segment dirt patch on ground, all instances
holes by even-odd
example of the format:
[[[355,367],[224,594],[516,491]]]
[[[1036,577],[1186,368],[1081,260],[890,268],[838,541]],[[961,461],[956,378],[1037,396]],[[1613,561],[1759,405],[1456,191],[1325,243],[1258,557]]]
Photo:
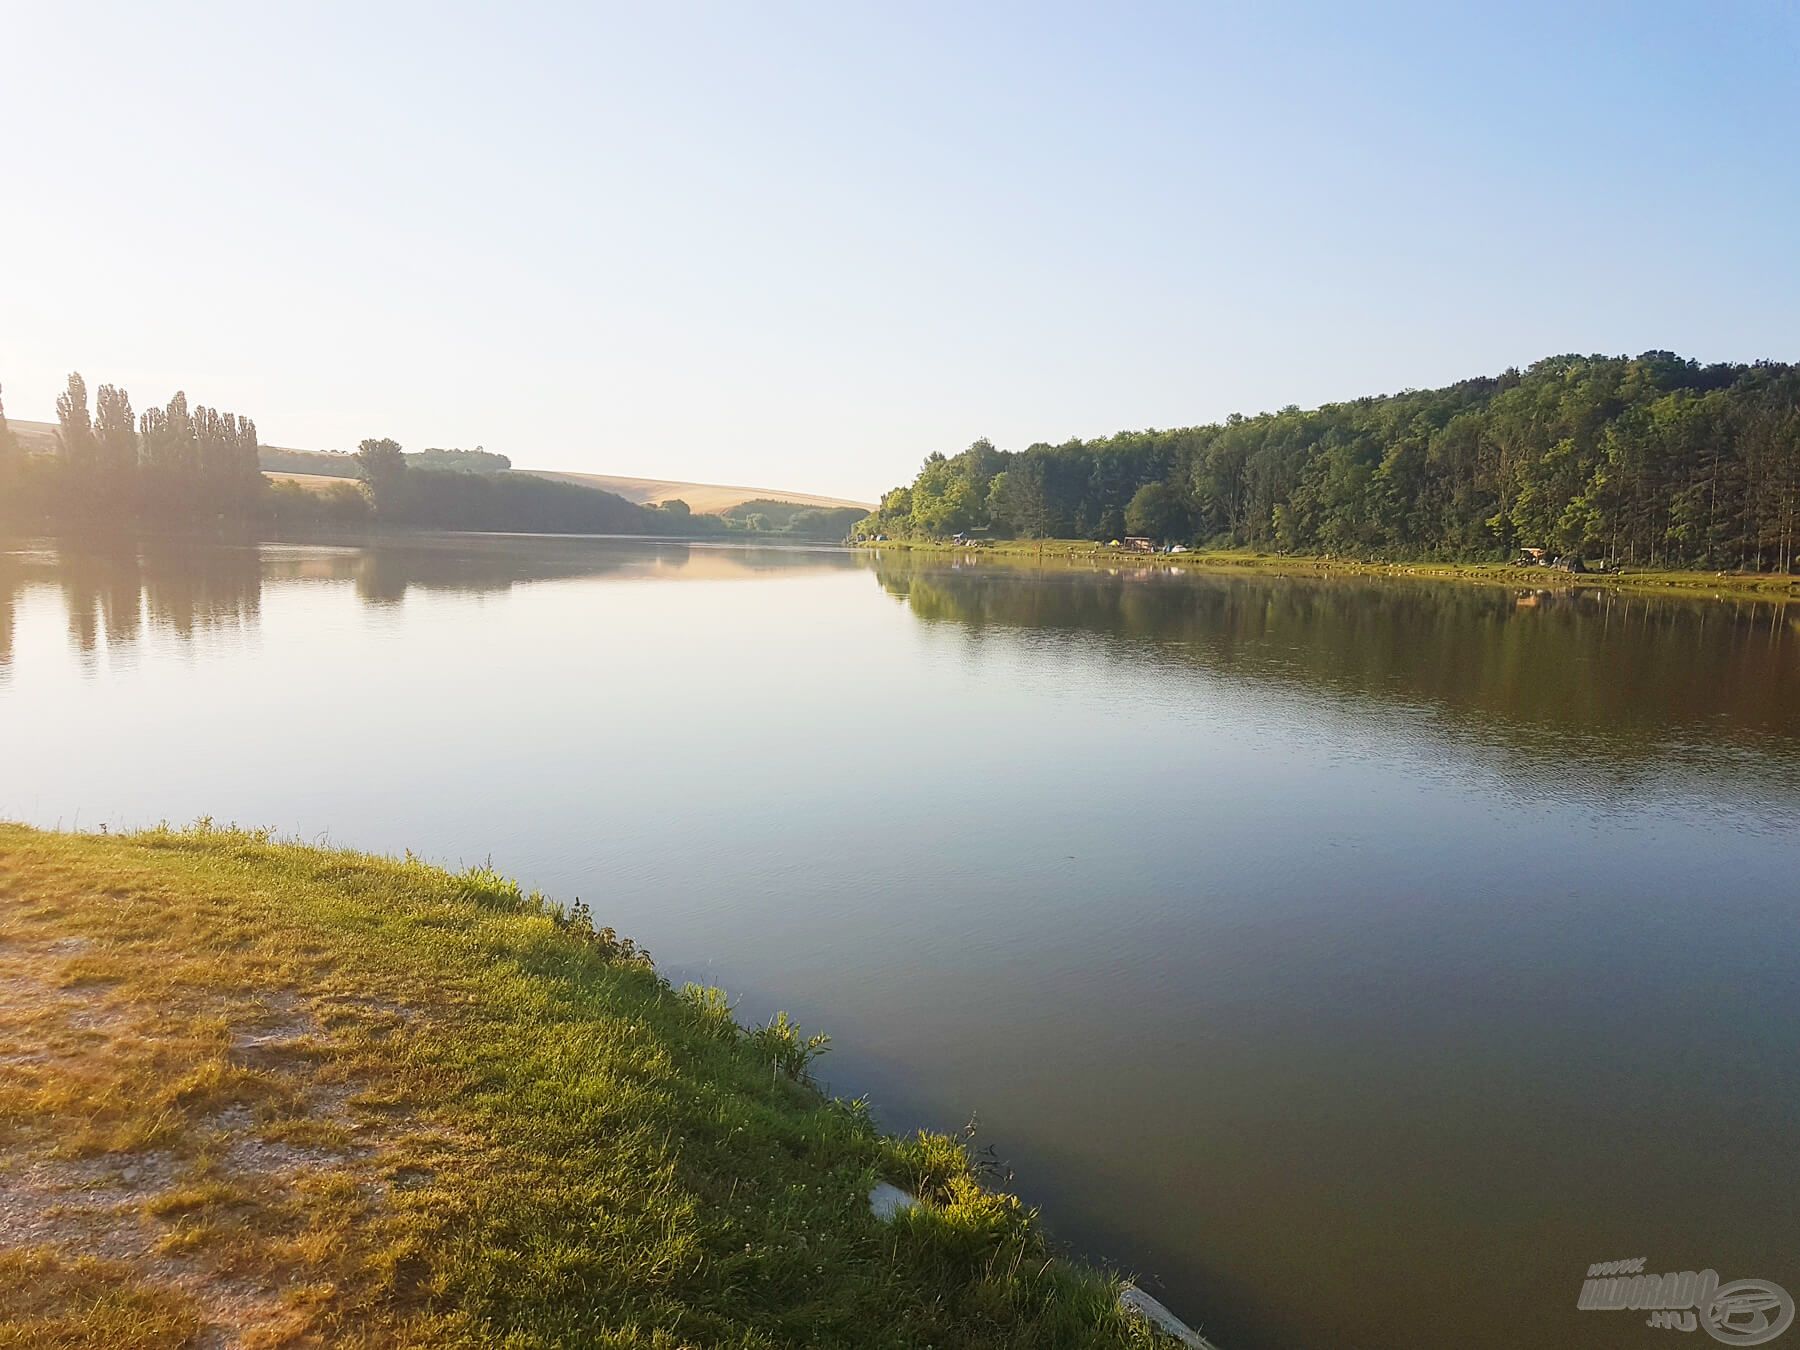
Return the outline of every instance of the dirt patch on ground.
[[[284,1303],[280,1287],[272,1282],[236,1276],[202,1259],[164,1254],[159,1250],[168,1225],[150,1212],[150,1202],[172,1193],[183,1170],[179,1161],[168,1153],[146,1153],[123,1158],[59,1161],[40,1158],[13,1160],[0,1175],[0,1249],[50,1253],[70,1261],[99,1258],[113,1273],[190,1302],[200,1324],[200,1344],[220,1347],[282,1344],[305,1331],[304,1323]]]
[[[379,1210],[390,1182],[383,1174],[382,1143],[408,1122],[394,1111],[362,1118],[352,1104],[359,1085],[334,1057],[334,1036],[302,998],[288,991],[190,998],[186,1007],[145,1007],[105,974],[104,947],[79,937],[38,940],[16,931],[0,944],[0,1257],[127,1282],[191,1313],[196,1345],[256,1348],[309,1341],[319,1289],[330,1287],[310,1253],[328,1253],[330,1234],[316,1219],[325,1195],[338,1221],[366,1222]]]

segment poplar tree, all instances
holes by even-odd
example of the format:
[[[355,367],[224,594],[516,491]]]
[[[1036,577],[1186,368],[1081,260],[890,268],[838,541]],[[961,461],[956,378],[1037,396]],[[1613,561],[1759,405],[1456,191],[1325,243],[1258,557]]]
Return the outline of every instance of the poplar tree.
[[[101,385],[96,394],[94,432],[97,445],[97,456],[102,473],[115,482],[124,485],[136,474],[138,449],[137,426],[127,391],[110,385]]]
[[[56,407],[59,424],[58,439],[65,461],[73,470],[86,471],[95,466],[97,449],[88,402],[88,391],[83,377],[76,371],[69,375],[65,391],[56,398]]]
[[[3,397],[0,397],[0,468],[10,465],[19,453],[18,443],[10,428],[5,415]]]
[[[164,407],[147,410],[140,419],[140,457],[147,503],[159,514],[177,516],[191,513],[197,505],[196,495],[199,488],[199,462],[193,422],[184,393],[178,391]]]
[[[234,485],[233,503],[241,510],[248,510],[258,501],[266,489],[266,483],[261,470],[257,429],[253,420],[247,416],[227,415],[227,436],[231,446],[231,460]]]
[[[218,411],[198,404],[193,411],[196,475],[194,505],[208,512],[221,510],[228,500],[230,485],[223,422]]]
[[[185,392],[177,390],[164,410],[164,431],[169,469],[179,478],[190,480],[197,476],[200,464],[193,416],[190,412]]]
[[[3,400],[0,400],[0,520],[4,519],[12,512],[20,509],[18,482],[22,457],[15,437],[6,421]]]

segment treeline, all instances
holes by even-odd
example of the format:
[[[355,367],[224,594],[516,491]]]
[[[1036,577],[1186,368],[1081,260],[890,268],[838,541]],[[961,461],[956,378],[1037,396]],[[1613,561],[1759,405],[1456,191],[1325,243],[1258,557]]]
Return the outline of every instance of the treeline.
[[[353,479],[359,476],[354,453],[338,451],[311,451],[263,445],[260,449],[260,463],[264,471],[307,474]],[[474,450],[430,447],[419,452],[406,452],[407,462],[413,467],[436,470],[488,474],[504,472],[512,468],[510,457],[477,446]]]
[[[636,505],[615,494],[523,474],[501,473],[489,474],[414,467],[414,459],[389,437],[364,439],[354,458],[377,520],[418,528],[555,533],[690,534],[698,531],[702,518]]]
[[[1635,358],[1567,355],[1442,388],[1230,419],[1218,424],[1000,451],[983,439],[952,458],[933,453],[910,486],[895,489],[855,529],[862,536],[944,536],[971,529],[1024,537],[1116,538],[1128,534],[1208,545],[1368,556],[1494,559],[1528,546],[1637,565],[1793,570],[1800,531],[1800,366],[1773,362],[1704,365],[1657,350]]]
[[[421,451],[408,454],[408,461],[412,466],[424,469],[483,474],[494,474],[510,470],[512,466],[510,457],[478,447],[471,449],[428,447]]]
[[[135,415],[127,392],[111,385],[100,385],[90,408],[88,387],[80,374],[72,374],[57,401],[57,454],[25,454],[0,410],[0,517],[22,520],[47,519],[70,522],[105,522],[137,517],[168,521],[250,517],[260,511],[265,484],[258,461],[256,426],[250,418],[204,406],[190,406],[185,393],[177,392],[166,404]]]
[[[815,540],[841,541],[867,514],[860,508],[821,507],[769,499],[753,499],[725,509],[720,514],[727,529],[757,534],[782,534]]]

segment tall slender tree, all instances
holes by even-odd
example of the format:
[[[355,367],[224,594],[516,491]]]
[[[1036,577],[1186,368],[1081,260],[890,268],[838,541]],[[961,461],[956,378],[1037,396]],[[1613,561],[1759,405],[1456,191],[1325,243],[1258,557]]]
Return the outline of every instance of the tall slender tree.
[[[56,408],[59,422],[58,439],[62,455],[71,468],[77,471],[90,471],[96,463],[97,448],[88,401],[88,390],[84,379],[77,371],[69,375],[66,389],[56,398]]]
[[[94,429],[99,493],[107,505],[115,509],[124,507],[135,499],[138,453],[137,426],[127,391],[111,385],[101,385],[97,391]]]
[[[17,440],[8,423],[5,415],[3,397],[0,397],[0,466],[9,464],[17,457],[19,450]]]
[[[3,401],[0,399],[0,521],[11,515],[22,512],[23,506],[19,499],[18,481],[20,476],[22,455],[15,436],[6,420]]]

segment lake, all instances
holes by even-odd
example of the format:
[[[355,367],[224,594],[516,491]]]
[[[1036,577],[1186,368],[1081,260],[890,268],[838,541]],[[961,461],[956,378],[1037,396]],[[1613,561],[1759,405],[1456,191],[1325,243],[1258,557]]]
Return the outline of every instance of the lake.
[[[469,536],[251,548],[159,541],[106,549],[21,541],[0,547],[0,818],[110,830],[212,816],[315,840],[498,867],[642,941],[668,976],[724,986],[749,1020],[783,1009],[835,1038],[820,1075],[836,1093],[869,1096],[889,1129],[967,1123],[1074,1249],[1123,1267],[1226,1349],[1654,1346],[1643,1313],[1575,1309],[1587,1266],[1614,1259],[1800,1284],[1800,606],[1361,579],[1059,569],[839,551]]]

